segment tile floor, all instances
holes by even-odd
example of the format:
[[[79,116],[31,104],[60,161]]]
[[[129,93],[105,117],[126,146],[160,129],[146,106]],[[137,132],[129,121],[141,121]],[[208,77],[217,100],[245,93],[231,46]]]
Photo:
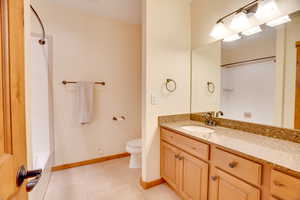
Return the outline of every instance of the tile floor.
[[[140,170],[134,169],[129,169],[128,166],[129,158],[124,158],[91,165],[79,167],[53,173],[51,179],[45,200],[181,200],[167,185],[163,184],[152,188],[148,190],[143,190],[139,184],[140,174]]]

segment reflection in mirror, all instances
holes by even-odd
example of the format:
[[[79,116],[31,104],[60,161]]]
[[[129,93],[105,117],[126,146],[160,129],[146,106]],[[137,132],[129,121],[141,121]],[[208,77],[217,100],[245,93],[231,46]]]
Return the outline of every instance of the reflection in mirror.
[[[263,31],[249,36],[244,36],[238,40],[230,42],[219,41],[202,46],[194,50],[192,54],[191,109],[191,113],[198,113],[222,110],[224,114],[223,118],[256,123],[283,127],[300,129],[300,20],[300,11],[290,14],[291,21],[286,24],[274,27],[263,25],[261,27]]]

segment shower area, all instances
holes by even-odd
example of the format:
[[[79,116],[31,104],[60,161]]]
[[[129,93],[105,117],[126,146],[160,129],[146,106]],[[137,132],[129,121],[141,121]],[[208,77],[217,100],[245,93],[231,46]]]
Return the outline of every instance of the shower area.
[[[53,120],[53,105],[52,82],[52,40],[51,36],[46,36],[42,22],[35,11],[32,6],[32,21],[34,21],[42,33],[31,33],[30,44],[30,50],[31,60],[27,76],[27,116],[28,131],[30,132],[31,159],[29,158],[31,169],[42,169],[43,172],[39,182],[30,194],[30,199],[37,200],[43,199],[50,179],[54,158],[54,143]]]

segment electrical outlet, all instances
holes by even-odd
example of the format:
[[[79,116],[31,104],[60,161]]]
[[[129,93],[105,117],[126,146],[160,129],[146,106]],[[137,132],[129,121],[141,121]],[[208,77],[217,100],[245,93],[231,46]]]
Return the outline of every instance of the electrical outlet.
[[[249,119],[252,118],[252,113],[250,112],[244,112],[244,117]]]
[[[159,97],[156,95],[152,94],[151,97],[151,104],[154,105],[158,105],[159,103]]]
[[[95,150],[98,152],[96,153],[100,155],[104,153],[104,150],[101,148],[99,147]]]

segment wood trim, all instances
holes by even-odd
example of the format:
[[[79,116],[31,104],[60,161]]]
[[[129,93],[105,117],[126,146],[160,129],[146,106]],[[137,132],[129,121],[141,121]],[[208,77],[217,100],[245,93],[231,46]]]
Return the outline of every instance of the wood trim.
[[[152,181],[148,182],[143,181],[141,177],[140,182],[140,184],[143,188],[144,189],[146,190],[158,185],[163,184],[161,183],[165,183],[165,180],[162,178]]]
[[[300,41],[297,41],[296,43],[296,47],[300,47]]]
[[[0,14],[0,67],[1,65],[0,70],[0,130],[3,130],[4,134],[0,134],[0,154],[3,154],[5,151],[5,126],[4,119],[5,121],[4,111],[5,107],[4,100],[4,78],[5,78],[3,70],[4,68],[4,53],[3,36],[3,30],[4,32],[3,23],[3,18],[4,18],[3,14]],[[3,1],[0,5],[1,12],[3,12],[3,6],[4,2]]]
[[[52,169],[52,171],[58,171],[67,169],[72,168],[88,165],[102,162],[111,160],[116,159],[128,157],[131,155],[128,153],[120,153],[122,154],[118,154],[107,156],[94,159],[83,161],[72,163],[62,165],[54,166]]]

